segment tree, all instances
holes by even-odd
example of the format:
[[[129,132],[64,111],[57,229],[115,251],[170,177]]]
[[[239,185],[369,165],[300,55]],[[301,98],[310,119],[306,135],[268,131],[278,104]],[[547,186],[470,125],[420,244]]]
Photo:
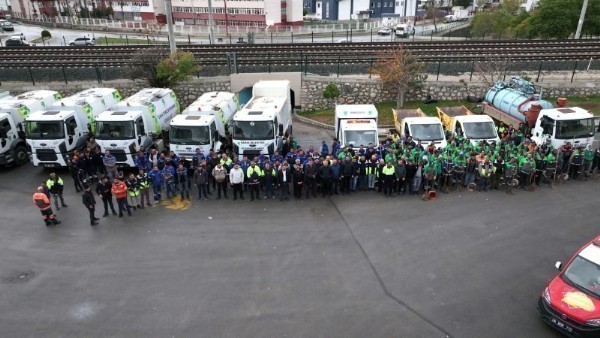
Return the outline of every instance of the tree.
[[[329,99],[334,103],[336,98],[340,96],[341,93],[337,85],[333,83],[329,83],[324,89],[322,94],[324,98]]]
[[[51,38],[51,33],[47,30],[42,30],[41,33],[42,40],[43,39],[45,40]]]
[[[481,61],[477,61],[475,64],[475,69],[476,77],[483,83],[488,87],[492,87],[495,83],[503,78],[506,72],[507,66],[510,61],[509,59],[501,58],[488,57]]]
[[[382,80],[386,85],[397,88],[397,110],[403,107],[406,93],[409,88],[419,87],[426,78],[421,73],[425,67],[425,63],[417,60],[411,52],[403,49],[402,44],[397,48],[389,49],[379,53],[377,57],[377,61],[372,70],[375,74],[379,75]]]
[[[473,19],[471,27],[471,35],[475,37],[483,37],[486,35],[492,35],[497,37],[508,36],[514,36],[518,26],[522,22],[528,17],[528,13],[520,10],[520,0],[504,0],[498,7],[490,11],[476,13]]]
[[[151,87],[170,88],[185,80],[191,75],[200,69],[195,64],[195,60],[193,54],[180,51],[170,56],[167,46],[160,46],[154,48],[141,50],[134,55],[131,62],[131,77],[145,79]]]
[[[425,5],[426,15],[427,19],[432,19],[432,23],[434,24],[434,31],[437,32],[437,9],[433,1],[432,1]]]
[[[525,26],[538,36],[542,38],[567,38],[575,33],[579,17],[583,2],[583,0],[540,0],[539,6],[525,23]],[[600,1],[590,1],[587,10],[582,32],[585,34],[596,35],[600,34]]]

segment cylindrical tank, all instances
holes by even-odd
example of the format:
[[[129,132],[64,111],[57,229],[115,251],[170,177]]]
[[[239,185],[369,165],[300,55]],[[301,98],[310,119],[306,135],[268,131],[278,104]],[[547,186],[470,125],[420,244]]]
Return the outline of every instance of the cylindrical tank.
[[[492,105],[492,106],[524,123],[528,122],[531,128],[534,121],[526,121],[526,117],[524,113],[528,111],[533,104],[537,104],[543,109],[553,108],[552,104],[547,101],[539,99],[539,95],[526,93],[522,91],[509,87],[507,84],[499,82],[489,89],[485,96],[485,100]]]

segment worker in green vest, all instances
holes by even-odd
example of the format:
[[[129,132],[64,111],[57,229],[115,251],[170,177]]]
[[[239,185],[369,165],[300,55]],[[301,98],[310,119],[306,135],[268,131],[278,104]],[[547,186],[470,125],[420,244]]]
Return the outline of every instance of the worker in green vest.
[[[55,206],[57,210],[61,210],[58,204],[58,200],[60,199],[61,205],[63,207],[67,207],[64,201],[63,194],[64,187],[64,183],[62,179],[54,173],[50,173],[49,178],[46,182],[46,185],[54,201]]]
[[[381,169],[381,173],[383,181],[383,189],[384,195],[388,198],[392,196],[394,183],[395,173],[395,168],[392,164],[391,160]]]

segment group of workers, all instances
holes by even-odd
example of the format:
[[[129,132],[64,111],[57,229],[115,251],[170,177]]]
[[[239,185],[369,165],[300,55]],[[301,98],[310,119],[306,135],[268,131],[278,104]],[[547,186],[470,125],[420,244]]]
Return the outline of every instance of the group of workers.
[[[440,190],[444,192],[464,189],[486,191],[490,189],[503,189],[510,193],[517,188],[531,190],[540,185],[571,179],[587,179],[600,171],[600,148],[592,149],[591,145],[576,147],[568,142],[556,150],[550,143],[538,144],[517,130],[502,126],[500,144],[482,141],[476,144],[459,136],[454,137],[444,149],[396,134],[391,134],[379,144],[341,147],[335,138],[330,148],[324,140],[318,151],[314,146],[304,151],[291,136],[284,140],[282,152],[254,156],[230,157],[227,152],[204,154],[197,148],[192,158],[179,157],[172,152],[159,153],[156,149],[140,149],[135,160],[135,167],[128,174],[118,171],[114,156],[108,150],[99,156],[100,150],[92,138],[82,154],[76,153],[70,160],[70,171],[77,191],[83,190],[82,202],[89,211],[91,225],[97,224],[94,193],[102,199],[105,218],[110,213],[121,216],[160,202],[165,192],[167,198],[190,199],[190,191],[195,185],[197,200],[208,200],[210,195],[228,199],[230,190],[234,201],[249,194],[250,200],[279,198],[282,202],[289,200],[292,194],[295,199],[305,199],[370,190],[380,192],[389,197],[408,194],[419,194],[426,198],[430,192]],[[51,209],[50,199],[54,199],[55,207],[66,207],[62,194],[64,182],[53,173],[34,195],[34,202],[40,209],[46,225],[53,225],[58,223]],[[113,195],[117,203],[116,211],[113,202]]]

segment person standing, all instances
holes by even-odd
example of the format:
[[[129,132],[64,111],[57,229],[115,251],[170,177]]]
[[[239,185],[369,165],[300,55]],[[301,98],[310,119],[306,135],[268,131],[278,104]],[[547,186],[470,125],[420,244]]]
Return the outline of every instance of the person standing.
[[[264,184],[265,199],[270,198],[275,199],[274,184],[275,186],[276,176],[276,170],[267,162],[263,171],[262,172]]]
[[[75,150],[73,155],[69,160],[69,171],[73,179],[76,190],[76,192],[79,192],[83,190],[83,188],[81,182],[79,178],[79,171],[80,167],[79,152],[78,150]]]
[[[161,199],[161,194],[163,182],[163,176],[161,172],[158,168],[157,166],[154,166],[152,170],[148,173],[148,177],[152,185],[154,201],[158,203]]]
[[[84,205],[88,210],[90,218],[90,225],[93,226],[98,225],[97,221],[100,219],[95,217],[95,208],[96,202],[93,194],[91,191],[91,187],[88,185],[84,185],[84,192],[82,196],[82,202]]]
[[[42,215],[42,219],[44,220],[46,226],[56,225],[62,223],[57,220],[51,208],[50,200],[47,196],[44,191],[44,187],[39,186],[36,193],[33,194],[33,202],[40,210]]]
[[[63,180],[54,173],[50,173],[48,181],[46,182],[46,186],[51,194],[54,201],[54,204],[57,210],[61,210],[58,204],[58,200],[60,199],[61,205],[63,208],[68,206],[65,204],[63,196],[64,184]]]
[[[291,179],[291,172],[286,161],[282,165],[280,170],[278,171],[277,176],[278,185],[280,188],[280,201],[287,200],[289,200],[289,186]]]
[[[227,170],[221,163],[217,163],[212,172],[212,175],[214,179],[214,182],[216,182],[218,195],[217,200],[222,198],[221,197],[221,192],[223,191],[224,198],[228,198],[227,193],[227,180],[226,182],[227,174]]]
[[[107,149],[103,158],[103,163],[106,171],[111,181],[112,180],[119,175],[118,174],[116,159]]]
[[[162,175],[165,186],[166,193],[167,195],[167,199],[171,199],[171,194],[173,194],[173,198],[174,197],[176,193],[175,184],[175,171],[174,169],[169,162],[166,162],[164,167],[162,170]]]
[[[184,163],[180,162],[176,171],[177,173],[177,182],[181,190],[180,195],[182,201],[185,199],[189,199],[189,181],[188,170],[184,165]]]
[[[381,169],[382,180],[383,184],[383,189],[384,195],[388,198],[392,196],[394,184],[395,173],[395,169],[392,165],[392,161],[388,161],[386,165]]]
[[[208,180],[208,173],[205,167],[205,164],[200,164],[196,169],[194,173],[194,181],[198,189],[198,200],[200,200],[203,195],[205,200],[208,200],[207,194]]]
[[[244,173],[242,169],[240,167],[236,162],[230,172],[229,177],[230,181],[233,191],[233,196],[234,196],[233,200],[237,200],[237,194],[239,191],[240,199],[244,200],[242,187],[244,180]]]
[[[112,193],[115,197],[117,201],[119,212],[119,217],[123,217],[123,212],[126,211],[130,217],[132,215],[127,205],[127,187],[125,183],[118,177],[114,177],[113,184],[111,190]]]
[[[293,186],[293,190],[294,198],[297,199],[302,199],[302,192],[304,179],[304,175],[303,168],[299,163],[295,163],[291,171]]]
[[[256,166],[254,161],[252,161],[251,166],[247,168],[246,173],[248,180],[248,189],[250,190],[251,200],[252,202],[256,196],[256,200],[260,198],[259,191],[260,180],[263,175],[263,173],[260,167]]]
[[[104,212],[103,217],[107,217],[109,215],[108,210],[109,205],[111,210],[113,215],[117,215],[114,208],[111,191],[112,185],[109,180],[108,176],[104,176],[101,180],[96,187],[96,193],[101,196],[104,207]]]
[[[332,194],[331,189],[332,171],[329,165],[329,161],[325,160],[324,162],[323,160],[323,165],[320,167],[318,172],[320,180],[321,186],[321,193],[323,198],[325,198],[331,195]]]
[[[316,180],[317,172],[317,168],[314,164],[313,158],[309,158],[307,164],[304,168],[304,181],[306,186],[305,190],[306,190],[305,196],[306,200],[310,198],[310,193],[316,199],[316,188],[317,178]]]
[[[138,208],[142,208],[144,207],[140,205],[140,187],[138,182],[133,173],[130,173],[127,180],[126,179],[125,183],[127,187],[129,200],[129,206],[133,208],[135,210]]]
[[[150,185],[151,185],[149,176],[148,175],[144,169],[139,169],[139,173],[136,177],[137,180],[139,184],[139,189],[141,200],[141,205],[144,209],[144,205],[151,206],[150,197],[149,190],[150,192]]]

